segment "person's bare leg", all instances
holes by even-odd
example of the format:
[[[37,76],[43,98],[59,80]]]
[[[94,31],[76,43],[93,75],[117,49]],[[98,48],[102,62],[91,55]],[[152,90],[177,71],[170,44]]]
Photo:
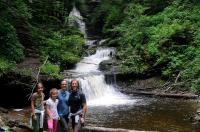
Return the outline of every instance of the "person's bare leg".
[[[79,132],[79,131],[81,127],[80,121],[79,123],[76,123],[74,128],[74,132]]]

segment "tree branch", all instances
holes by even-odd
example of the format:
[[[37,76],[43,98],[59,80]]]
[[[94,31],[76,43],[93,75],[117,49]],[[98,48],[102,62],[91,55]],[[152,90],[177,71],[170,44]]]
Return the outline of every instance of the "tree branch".
[[[174,83],[178,83],[177,82],[181,74],[181,72],[179,72],[176,78]]]
[[[29,101],[31,97],[36,86],[39,81],[39,77],[41,69],[46,63],[48,59],[49,56],[47,56],[44,62],[39,68],[36,78],[36,83],[33,85],[31,93],[28,99]]]

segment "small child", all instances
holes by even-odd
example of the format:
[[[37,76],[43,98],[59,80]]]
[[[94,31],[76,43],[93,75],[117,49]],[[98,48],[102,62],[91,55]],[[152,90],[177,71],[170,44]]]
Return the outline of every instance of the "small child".
[[[46,109],[48,117],[47,121],[48,127],[48,132],[56,132],[58,120],[59,120],[59,116],[57,110],[58,100],[57,98],[58,94],[58,90],[55,88],[54,88],[50,90],[50,97],[46,102]]]

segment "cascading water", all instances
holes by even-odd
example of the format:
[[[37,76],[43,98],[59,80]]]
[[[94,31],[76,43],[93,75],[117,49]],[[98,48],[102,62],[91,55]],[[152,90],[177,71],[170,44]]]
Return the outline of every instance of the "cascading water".
[[[84,23],[83,18],[80,13],[78,9],[74,6],[73,7],[73,8],[69,15],[68,25],[71,26],[73,26],[79,28],[80,31],[82,31],[80,32],[84,34],[84,38],[88,40],[86,40],[86,45],[93,45],[93,44],[98,42],[98,40],[91,40],[87,39],[86,28],[85,21]]]
[[[70,70],[77,74],[78,75],[80,76],[76,79],[78,79],[80,83],[82,90],[85,94],[89,105],[114,105],[125,104],[133,102],[133,100],[129,99],[130,98],[117,91],[114,87],[114,86],[106,84],[105,79],[105,77],[102,72],[98,70],[99,65],[102,61],[111,59],[112,56],[115,52],[115,50],[111,48],[99,48],[94,55],[93,55],[86,57],[77,64],[75,69],[74,70]]]
[[[88,104],[89,105],[116,105],[123,104],[132,103],[135,101],[130,99],[125,95],[116,90],[114,86],[110,84],[106,84],[105,78],[104,74],[100,71],[98,70],[99,66],[99,65],[102,61],[111,59],[115,53],[115,50],[112,48],[99,48],[94,55],[91,55],[83,59],[77,64],[75,69],[69,71],[73,74],[72,76],[77,78],[79,81],[83,92],[85,93]],[[81,15],[79,11],[74,6],[69,16],[77,19],[74,20],[77,22],[79,28],[83,34],[86,34],[85,29],[85,24]],[[87,45],[92,45],[92,43],[98,40],[86,40]]]
[[[87,38],[86,33],[85,22],[84,24],[83,18],[80,13],[74,5],[73,8],[69,15],[69,21],[68,22],[69,26],[73,26],[77,27],[78,25],[79,30],[83,33],[85,38]]]

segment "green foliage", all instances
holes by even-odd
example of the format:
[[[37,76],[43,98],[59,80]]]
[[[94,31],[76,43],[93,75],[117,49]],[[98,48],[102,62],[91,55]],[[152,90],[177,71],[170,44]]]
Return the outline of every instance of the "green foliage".
[[[17,62],[21,61],[24,57],[24,47],[20,41],[19,37],[17,33],[17,23],[22,20],[25,21],[31,18],[31,13],[30,15],[29,9],[27,5],[24,0],[16,0],[12,2],[1,0],[0,3],[0,10],[1,14],[0,21],[1,25],[0,26],[0,43],[1,41],[0,50],[1,48],[0,56],[10,61]]]
[[[44,50],[44,54],[50,55],[49,56],[51,61],[54,62],[60,62],[62,66],[67,66],[72,65],[78,62],[79,61],[83,50],[82,48],[85,42],[84,41],[83,37],[82,37],[78,35],[73,35],[63,36],[65,35],[59,32],[54,32],[53,36],[52,37],[47,39],[46,47],[45,45],[46,50]]]
[[[55,65],[49,62],[47,62],[41,69],[41,73],[49,76],[54,78],[58,78],[62,79],[63,78],[60,74],[59,75],[60,71],[59,65]]]
[[[32,34],[33,38],[35,41],[35,45],[38,45],[40,52],[44,56],[49,56],[49,61],[52,63],[58,64],[61,66],[62,70],[64,69],[71,68],[74,64],[80,60],[81,54],[83,50],[82,48],[85,42],[83,36],[78,29],[70,28],[71,27],[66,27],[66,21],[65,19],[67,15],[66,12],[69,9],[66,9],[67,5],[65,5],[65,2],[60,0],[51,1],[47,0],[43,0],[45,1],[41,1],[30,3],[30,6],[32,10]]]
[[[85,0],[76,0],[78,1],[77,4],[80,10],[82,15],[86,18],[85,20],[88,26],[87,28],[88,28],[89,33],[94,33],[91,35],[102,35],[102,32],[104,32],[104,37],[106,33],[108,35],[113,35],[111,34],[110,34],[109,29],[112,29],[113,27],[121,22],[124,16],[122,12],[122,9],[126,7],[125,6],[124,4],[128,2],[127,1],[121,0],[101,0],[101,2],[97,2]]]
[[[30,19],[32,16],[30,12],[30,10],[26,3],[25,4],[25,0],[15,0],[9,4],[12,4],[10,6],[14,7],[16,9],[11,8],[11,12],[13,13],[12,9],[13,10],[17,11],[15,13],[16,16],[15,17],[23,19]]]
[[[118,50],[117,57],[121,71],[127,73],[140,73],[144,74],[149,72],[152,73],[153,71],[157,74],[159,74],[174,81],[178,74],[181,72],[180,81],[186,81],[185,85],[189,88],[193,89],[196,92],[200,91],[199,86],[200,88],[200,80],[198,76],[200,67],[198,67],[200,43],[200,6],[199,2],[195,1],[181,0],[169,1],[153,0],[153,2],[148,0],[142,1],[136,1],[132,0],[130,1],[122,2],[119,8],[115,11],[114,7],[119,7],[118,3],[113,2],[112,9],[108,3],[102,3],[101,7],[105,7],[106,11],[111,10],[111,13],[105,16],[104,32],[109,38],[111,46],[116,46]],[[117,13],[120,17],[120,19],[115,18]]]
[[[191,89],[195,92],[198,92],[199,94],[200,90],[200,76],[199,78],[200,70],[200,66],[199,68],[200,62],[200,49],[193,49],[194,58],[183,67],[185,67],[184,70],[180,73],[182,74],[181,79],[185,81],[186,81],[187,86],[193,88]]]
[[[1,43],[0,48],[1,49],[0,56],[1,56],[10,60],[19,62],[24,56],[23,51],[23,47],[20,43],[17,37],[15,29],[11,24],[0,20],[1,25],[0,26],[0,37],[1,35],[0,40]]]
[[[15,65],[13,62],[9,62],[8,60],[1,58],[0,59],[0,76],[3,74],[7,73],[8,71],[12,70]]]
[[[68,4],[71,5],[72,1],[68,1],[56,0],[52,1],[46,0],[39,1],[31,0],[30,1],[24,0],[16,0],[12,1],[0,0],[0,36],[1,45],[0,57],[9,62],[12,61],[13,63],[22,61],[24,57],[24,52],[27,55],[31,55],[38,54],[42,53],[41,57],[49,55],[51,63],[55,63],[67,68],[69,68],[65,66],[72,65],[78,61],[81,57],[82,47],[84,43],[83,35],[76,29],[74,29],[67,27],[65,18],[71,9],[69,8]],[[5,67],[2,67],[3,70],[0,73],[5,71],[7,67],[5,62]],[[31,51],[31,53],[28,52]]]
[[[31,3],[29,3],[30,6],[32,10],[32,17],[33,15],[32,23],[36,24],[40,26],[48,26],[48,28],[50,27],[59,28],[59,26],[62,26],[62,22],[64,21],[64,15],[66,14],[64,10],[64,1],[58,0],[48,1],[50,0],[44,0],[40,1],[34,1]]]
[[[20,19],[25,20],[27,20],[31,18],[32,17],[30,11],[30,10],[26,3],[25,4],[25,0],[15,0],[11,2],[5,0],[1,0],[0,3],[0,7],[1,15],[2,15],[4,16],[0,18],[1,19],[8,21],[14,24],[14,23]]]
[[[63,52],[65,53],[61,54],[61,63],[64,64],[72,64],[72,65],[78,62],[79,60],[80,62],[80,56],[76,56],[78,55],[71,53],[73,52]]]

